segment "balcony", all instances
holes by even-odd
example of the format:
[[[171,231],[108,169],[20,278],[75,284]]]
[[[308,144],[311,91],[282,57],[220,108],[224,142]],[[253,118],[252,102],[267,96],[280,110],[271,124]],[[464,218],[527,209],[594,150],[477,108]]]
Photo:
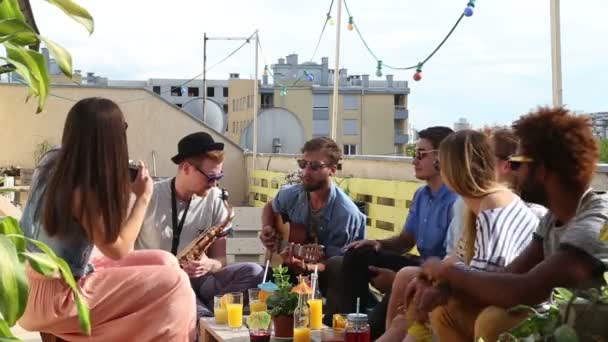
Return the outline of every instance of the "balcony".
[[[394,143],[397,144],[407,144],[409,141],[409,135],[405,133],[405,131],[398,129],[395,130],[395,134]]]
[[[409,113],[408,109],[405,108],[405,106],[397,105],[395,105],[395,114],[394,119],[408,119],[409,115]]]

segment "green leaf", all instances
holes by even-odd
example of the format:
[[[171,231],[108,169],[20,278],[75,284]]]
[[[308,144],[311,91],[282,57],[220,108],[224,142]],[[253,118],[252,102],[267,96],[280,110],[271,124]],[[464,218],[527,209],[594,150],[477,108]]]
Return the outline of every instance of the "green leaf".
[[[556,342],[578,342],[579,340],[577,335],[574,329],[570,326],[566,324],[563,324],[556,329],[553,335],[554,335],[555,339]]]
[[[74,2],[70,0],[46,0],[50,3],[58,7],[70,17],[84,26],[91,35],[94,30],[94,21],[92,17],[88,11],[79,5]]]
[[[82,331],[87,335],[91,335],[91,330],[90,313],[88,308],[84,299],[80,293],[80,290],[74,278],[70,268],[66,261],[60,258],[55,257],[55,261],[56,261],[65,281],[70,287],[73,291],[77,307],[78,312],[79,324]]]
[[[38,96],[38,104],[37,113],[41,112],[47,98],[49,90],[49,80],[46,62],[42,54],[32,50],[9,43],[5,43],[8,58],[24,65],[29,72],[30,76],[29,83],[28,84],[36,96]]]
[[[19,235],[23,235],[23,232],[20,227],[18,222],[16,218],[10,217],[6,217],[0,221],[0,234],[3,235],[15,234]],[[24,239],[9,237],[13,244],[18,254],[26,251],[26,245]]]
[[[556,302],[561,303],[565,303],[571,300],[573,296],[573,292],[565,288],[555,288],[553,298]]]
[[[90,313],[86,302],[82,296],[69,266],[66,261],[60,258],[53,252],[51,248],[42,242],[22,236],[17,236],[33,244],[50,257],[56,264],[64,280],[72,290],[77,307],[80,327],[87,335],[90,335],[91,331]]]
[[[38,37],[35,31],[25,22],[21,20],[17,19],[8,19],[4,20],[0,20],[0,42],[10,41],[18,45],[25,46],[32,45],[38,43],[39,41]]]
[[[0,341],[4,340],[9,341],[13,341],[17,340],[12,333],[9,326],[6,321],[0,318]]]
[[[49,50],[51,54],[57,63],[59,67],[65,75],[71,78],[72,76],[72,58],[69,52],[64,48],[58,44],[46,38],[42,37],[41,38]]]
[[[18,0],[3,0],[0,4],[0,18],[9,19],[14,19],[12,18],[18,19],[24,22],[26,21],[25,17],[21,11]]]
[[[10,239],[3,235],[0,235],[0,262],[3,264],[0,268],[0,313],[9,326],[13,326],[16,322],[23,314],[27,303],[28,289],[24,266],[19,260],[14,246]]]
[[[58,270],[58,266],[54,259],[50,256],[46,254],[42,253],[36,253],[24,252],[26,253],[21,253],[28,261],[30,265],[35,271],[48,277],[55,275]]]

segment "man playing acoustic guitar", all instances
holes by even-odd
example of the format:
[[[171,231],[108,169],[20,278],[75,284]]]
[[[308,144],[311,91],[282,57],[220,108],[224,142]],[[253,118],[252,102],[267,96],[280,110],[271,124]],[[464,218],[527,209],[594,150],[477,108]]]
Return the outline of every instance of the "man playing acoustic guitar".
[[[321,273],[319,277],[321,293],[328,298],[333,294],[327,294],[329,281],[333,269],[339,271],[344,247],[355,241],[364,239],[366,222],[366,217],[343,191],[332,182],[331,178],[336,172],[341,155],[341,151],[332,139],[324,137],[307,141],[302,149],[303,156],[298,161],[298,165],[302,172],[302,183],[283,187],[278,193],[271,203],[265,205],[262,216],[263,229],[260,238],[265,247],[271,251],[280,252],[284,263],[295,274],[312,272],[316,265]],[[289,246],[280,250],[280,238],[285,239],[289,237],[279,235],[276,219],[279,215],[287,217],[290,223],[289,242],[301,244],[316,244],[323,245],[321,263],[307,263],[305,259],[297,256]]]

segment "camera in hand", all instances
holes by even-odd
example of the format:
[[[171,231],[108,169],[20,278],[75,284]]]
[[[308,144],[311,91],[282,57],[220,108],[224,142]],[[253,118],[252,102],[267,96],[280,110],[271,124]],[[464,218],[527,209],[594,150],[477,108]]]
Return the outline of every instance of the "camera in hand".
[[[139,170],[139,166],[136,162],[132,161],[129,161],[129,177],[131,182],[134,182],[137,177]]]

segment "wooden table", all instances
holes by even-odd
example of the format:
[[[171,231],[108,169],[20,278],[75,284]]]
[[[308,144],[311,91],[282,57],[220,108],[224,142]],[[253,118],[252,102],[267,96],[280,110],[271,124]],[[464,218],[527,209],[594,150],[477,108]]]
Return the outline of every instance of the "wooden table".
[[[248,342],[250,341],[248,329],[244,325],[239,329],[232,329],[225,325],[216,324],[214,317],[205,317],[200,319],[200,325],[199,330],[200,342]],[[321,331],[312,330],[312,341],[317,342],[321,342]],[[275,342],[292,341],[292,338],[280,338],[272,337],[271,341]]]

